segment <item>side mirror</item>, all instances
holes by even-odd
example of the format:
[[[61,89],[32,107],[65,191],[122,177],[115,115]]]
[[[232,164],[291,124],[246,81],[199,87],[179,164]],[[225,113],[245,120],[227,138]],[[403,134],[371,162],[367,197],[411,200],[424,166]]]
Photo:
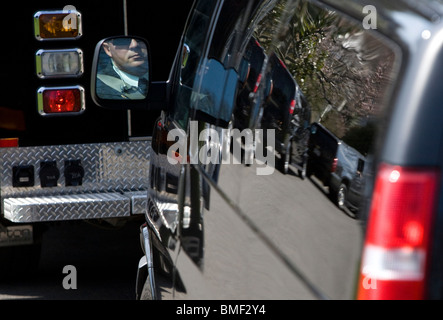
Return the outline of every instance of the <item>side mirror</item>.
[[[143,38],[131,36],[118,36],[104,39],[97,43],[95,51],[91,75],[91,92],[94,102],[100,106],[115,109],[147,108],[146,106],[149,99],[149,92],[151,84],[150,77],[150,60],[149,47],[147,41]]]

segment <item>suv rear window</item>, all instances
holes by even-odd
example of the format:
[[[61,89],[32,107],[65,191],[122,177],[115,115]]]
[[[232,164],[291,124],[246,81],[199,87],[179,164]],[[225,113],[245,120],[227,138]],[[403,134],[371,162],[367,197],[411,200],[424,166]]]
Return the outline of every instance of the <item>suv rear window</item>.
[[[254,35],[267,52],[273,52],[283,61],[305,95],[312,109],[312,122],[319,122],[341,139],[365,155],[370,151],[375,131],[375,121],[382,111],[394,77],[397,59],[393,44],[387,42],[374,33],[364,29],[362,23],[350,20],[336,12],[317,7],[305,1],[298,1],[291,5],[284,6],[285,1],[279,1],[270,14],[258,24]],[[275,22],[286,18],[285,28]]]

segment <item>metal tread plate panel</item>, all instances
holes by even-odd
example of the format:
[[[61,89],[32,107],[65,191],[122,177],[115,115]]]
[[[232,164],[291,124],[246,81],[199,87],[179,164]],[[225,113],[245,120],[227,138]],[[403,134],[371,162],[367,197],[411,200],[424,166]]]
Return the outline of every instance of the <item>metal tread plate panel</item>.
[[[129,192],[124,194],[128,196],[131,198],[131,210],[132,214],[145,214],[147,211],[147,191],[140,191],[138,192]]]
[[[146,191],[149,184],[149,164],[151,141],[147,140],[125,142],[72,145],[6,148],[0,149],[0,175],[2,212],[5,218],[16,222],[103,218],[129,215],[133,213],[144,213],[146,209]],[[60,173],[60,177],[55,187],[42,188],[39,176],[39,170],[41,161],[55,161]],[[64,175],[65,160],[80,160],[84,171],[82,186],[66,186]],[[13,166],[33,166],[35,171],[34,178],[35,182],[33,186],[27,187],[13,187]],[[91,198],[90,204],[86,199]],[[103,200],[108,196],[108,201]],[[85,207],[92,204],[92,207]]]
[[[64,220],[91,219],[130,216],[130,198],[118,193],[107,193],[105,194],[87,194],[77,195],[32,197],[18,198],[10,198],[3,200],[5,217],[12,222],[17,222],[21,223],[28,222],[53,221]]]

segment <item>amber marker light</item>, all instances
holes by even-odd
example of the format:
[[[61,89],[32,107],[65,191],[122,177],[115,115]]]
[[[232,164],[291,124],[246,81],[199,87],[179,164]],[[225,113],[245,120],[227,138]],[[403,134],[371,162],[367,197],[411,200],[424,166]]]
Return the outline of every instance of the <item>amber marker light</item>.
[[[56,11],[40,11],[34,14],[34,27],[36,39],[40,41],[51,40],[72,39],[76,39],[82,36],[82,23],[81,14],[75,10],[58,10]]]

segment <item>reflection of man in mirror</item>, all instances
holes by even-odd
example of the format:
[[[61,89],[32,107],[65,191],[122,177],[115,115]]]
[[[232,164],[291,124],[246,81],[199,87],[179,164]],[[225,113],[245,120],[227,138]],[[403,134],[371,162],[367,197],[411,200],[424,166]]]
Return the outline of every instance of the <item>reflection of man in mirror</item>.
[[[100,63],[98,67],[96,90],[98,96],[103,99],[141,99],[146,98],[148,82],[148,54],[146,44],[136,39],[124,38],[117,38],[103,42],[102,48],[106,55],[104,57],[109,57],[110,62],[104,64]],[[100,60],[103,60],[103,55],[101,55]]]

